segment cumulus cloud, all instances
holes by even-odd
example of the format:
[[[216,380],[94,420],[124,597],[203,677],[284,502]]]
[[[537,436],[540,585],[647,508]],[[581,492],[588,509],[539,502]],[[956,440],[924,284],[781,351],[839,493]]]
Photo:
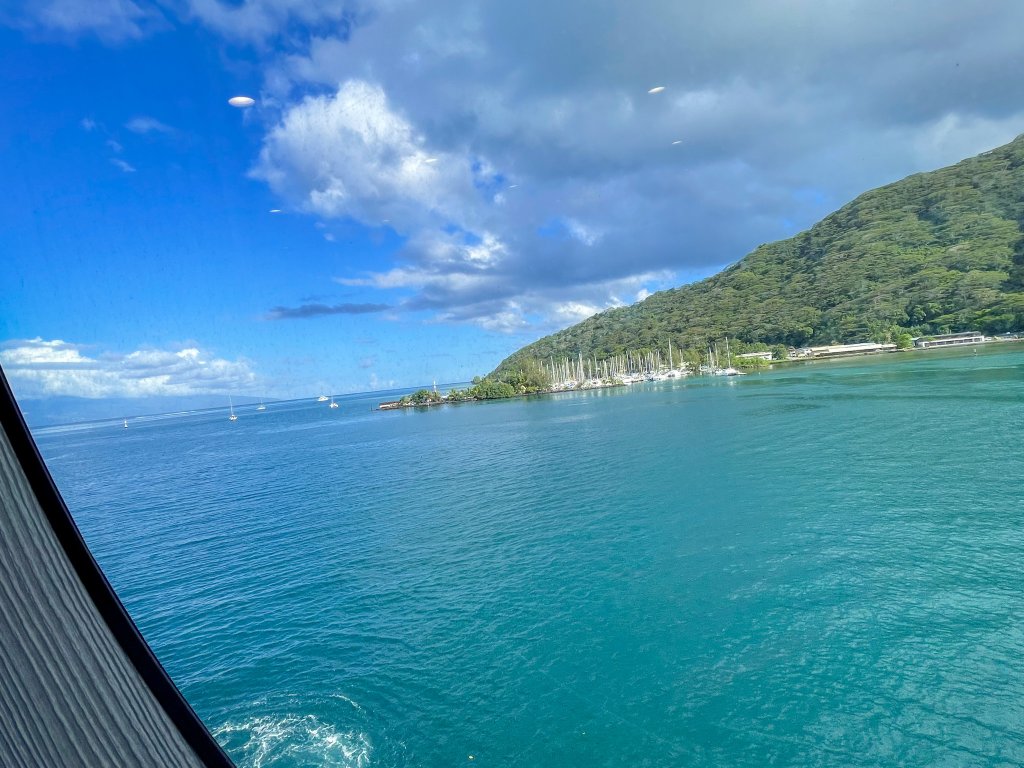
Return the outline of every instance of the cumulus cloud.
[[[286,319],[301,319],[328,315],[349,314],[347,315],[378,313],[392,309],[392,305],[375,303],[346,303],[331,305],[319,303],[313,303],[292,307],[277,306],[271,309],[267,315],[267,319],[275,320]]]
[[[386,222],[403,231],[414,231],[426,224],[461,218],[460,202],[476,196],[471,169],[465,158],[432,149],[421,134],[390,105],[382,87],[362,80],[348,79],[333,94],[307,97],[286,111],[279,124],[269,131],[252,176],[266,181],[276,193],[295,202],[302,210],[325,217],[348,217],[376,227]]]
[[[5,342],[0,349],[0,362],[19,397],[26,398],[65,395],[90,398],[109,397],[137,397],[250,391],[258,382],[249,362],[243,359],[232,361],[211,356],[209,352],[193,346],[176,349],[141,349],[125,354],[109,352],[91,355],[82,344],[37,338]]]
[[[396,231],[405,244],[372,269],[336,275],[341,284],[393,292],[393,306],[449,322],[474,322],[491,330],[533,332],[656,290],[670,281],[709,273],[765,242],[793,234],[866,189],[991,148],[1024,131],[1024,78],[1014,76],[1022,61],[1018,30],[1024,27],[1024,5],[1012,0],[991,0],[982,12],[968,4],[933,4],[924,0],[817,3],[807,0],[784,3],[651,0],[627,6],[616,0],[523,1],[515,3],[293,0],[186,0],[184,15],[238,44],[251,44],[265,69],[260,118],[269,122],[252,173],[293,209],[321,219],[341,219]],[[141,0],[103,0],[130,13]]]
[[[793,234],[862,190],[984,150],[1024,131],[1023,81],[1006,82],[1005,62],[1020,60],[1014,30],[1024,23],[1024,6],[999,1],[984,14],[914,2],[893,9],[879,0],[857,5],[796,3],[770,9],[752,0],[725,8],[710,0],[683,8],[667,0],[628,8],[610,0],[485,5],[458,0],[383,4],[371,16],[351,5],[343,35],[317,31],[267,68],[266,88],[285,110],[268,133],[254,174],[308,213],[392,227],[407,239],[395,260],[372,273],[338,275],[341,284],[401,292],[403,309],[432,311],[440,321],[475,322],[491,330],[518,331],[568,321],[664,286],[665,276],[707,274],[763,242]],[[279,7],[279,19],[326,18],[315,3]]]

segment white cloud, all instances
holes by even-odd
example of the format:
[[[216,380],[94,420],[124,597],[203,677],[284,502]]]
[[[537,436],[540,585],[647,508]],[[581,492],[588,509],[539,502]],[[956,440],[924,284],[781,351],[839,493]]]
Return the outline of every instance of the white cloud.
[[[554,319],[567,325],[577,323],[600,312],[603,308],[592,305],[576,302],[567,302],[555,306],[552,314]],[[611,301],[608,306],[612,305]]]
[[[386,223],[402,232],[416,231],[427,223],[465,222],[465,205],[480,195],[475,192],[469,159],[431,149],[407,119],[392,108],[382,87],[362,80],[350,79],[340,85],[334,94],[307,97],[287,110],[279,123],[268,133],[252,176],[266,181],[276,193],[294,202],[304,211],[326,217],[349,217],[374,227]]]
[[[215,357],[195,346],[178,349],[139,349],[126,354],[106,353],[89,355],[84,345],[58,340],[36,339],[8,341],[0,349],[0,360],[18,396],[25,398],[65,395],[90,398],[109,397],[136,397],[252,391],[258,381],[249,361],[242,359],[232,361]]]
[[[478,278],[478,282],[469,286],[458,286],[460,300],[452,301],[446,290],[452,290],[452,286],[443,284],[447,276],[437,275],[423,285],[421,293],[407,304],[408,308],[421,309],[432,306],[429,299],[440,294],[435,306],[437,321],[452,323],[469,323],[493,332],[502,333],[549,332],[580,321],[606,309],[624,305],[619,296],[671,287],[672,272],[663,271],[642,273],[625,278],[594,282],[583,285],[523,290],[519,287],[504,290],[501,278]],[[574,297],[566,301],[566,294]]]
[[[479,242],[466,244],[461,249],[465,259],[469,263],[483,267],[487,267],[499,263],[507,253],[507,246],[497,237],[493,233],[485,232]]]
[[[565,222],[567,228],[571,236],[585,245],[592,246],[599,242],[602,238],[604,234],[600,229],[595,227],[586,225],[576,219],[568,218]]]
[[[268,39],[285,35],[292,22],[314,28],[324,24],[338,29],[352,13],[355,3],[338,0],[247,0],[242,3],[231,3],[220,0],[190,0],[188,4],[190,14],[229,39],[261,45]]]
[[[401,130],[381,132],[391,138],[374,145],[337,115],[343,92],[322,99],[324,131],[309,130],[315,118],[303,101],[285,111],[285,121],[302,116],[302,161],[267,162],[264,175],[274,188],[319,216],[341,215],[376,224],[393,216],[408,241],[396,259],[370,274],[341,275],[339,282],[402,292],[407,309],[434,311],[439,318],[505,328],[570,316],[569,307],[605,307],[610,295],[632,300],[654,289],[636,278],[653,273],[698,277],[740,257],[757,244],[793,234],[862,190],[944,164],[1008,140],[1024,128],[1024,80],[1006,77],[1008,64],[1019,58],[1014,31],[1024,22],[1024,6],[997,0],[986,14],[913,2],[894,10],[880,0],[867,0],[855,10],[848,4],[790,4],[770,11],[750,0],[726,8],[710,0],[683,7],[664,0],[627,14],[612,0],[481,4],[460,0],[438,0],[429,4],[387,3],[336,35],[319,28],[267,67],[266,87],[281,104],[295,103],[300,94],[339,83],[375,83],[376,114],[396,118]],[[441,177],[423,185],[402,181],[395,157],[417,150],[457,168],[481,161],[501,184],[472,179],[480,199],[466,193],[464,178]],[[445,222],[501,245],[477,259]],[[267,137],[266,153],[285,148],[277,129]],[[665,93],[650,96],[651,84],[666,85]]]
[[[126,173],[132,173],[136,172],[136,168],[131,165],[127,162],[119,158],[113,158],[109,161],[121,170]]]
[[[128,121],[125,126],[128,130],[138,134],[159,133],[174,133],[174,128],[150,116],[138,116]]]
[[[294,210],[396,230],[405,246],[369,271],[338,275],[341,284],[396,292],[387,303],[452,322],[473,322],[493,330],[538,329],[647,294],[679,276],[698,277],[740,257],[757,244],[792,234],[865,189],[944,164],[1007,140],[1024,128],[1024,79],[1012,77],[1024,7],[1008,0],[993,0],[984,15],[965,8],[865,0],[860,5],[791,3],[770,10],[754,0],[729,5],[703,0],[686,5],[656,0],[629,14],[614,0],[480,4],[467,0],[414,3],[404,0],[186,0],[187,15],[231,41],[252,46],[265,68],[260,110],[247,119],[271,119],[253,173]],[[664,93],[649,95],[654,84],[667,86]]]
[[[78,347],[60,340],[45,341],[38,337],[30,340],[8,342],[0,355],[3,365],[12,369],[42,365],[88,366],[96,362],[82,355]]]
[[[980,116],[955,112],[945,114],[936,120],[913,132],[909,139],[919,163],[924,167],[936,167],[952,163],[1011,141],[1020,131],[1024,121],[1024,111],[1019,111],[1006,117],[991,119]]]
[[[472,323],[500,332],[539,331],[648,294],[683,274],[693,279],[741,256],[755,245],[794,233],[864,189],[951,162],[1004,142],[1024,128],[1024,79],[1017,76],[1024,5],[1012,0],[991,0],[983,14],[968,5],[883,0],[829,3],[793,2],[770,8],[761,0],[671,2],[654,0],[626,13],[618,0],[488,3],[465,0],[242,0],[187,0],[163,5],[248,49],[265,71],[259,109],[246,112],[246,121],[269,120],[252,175],[268,184],[287,210],[396,230],[405,244],[378,264],[336,277],[343,284],[395,294],[371,299],[447,322]],[[159,14],[144,0],[44,0],[26,6],[27,25],[124,41],[141,36]],[[171,133],[174,128],[142,115],[126,125],[138,134]],[[323,229],[329,241],[345,224]],[[103,129],[87,117],[84,130]]]
[[[143,38],[149,29],[160,24],[162,17],[159,12],[148,3],[137,3],[130,0],[37,0],[25,4],[22,13],[11,22],[15,26],[32,31],[74,39],[83,35],[93,35],[105,42],[118,43]]]
[[[468,321],[488,331],[505,334],[526,332],[532,326],[525,314],[521,305],[515,301],[509,301],[501,308],[489,308],[483,311],[475,311],[469,317],[465,311],[458,311],[440,312],[437,316],[437,321],[455,323]]]

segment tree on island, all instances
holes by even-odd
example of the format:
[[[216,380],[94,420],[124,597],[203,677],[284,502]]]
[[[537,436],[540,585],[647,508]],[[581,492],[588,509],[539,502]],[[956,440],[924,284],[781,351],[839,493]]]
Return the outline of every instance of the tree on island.
[[[499,399],[512,397],[518,394],[515,388],[509,383],[488,378],[480,380],[470,391],[476,399]]]
[[[405,405],[426,405],[443,402],[444,398],[436,391],[424,388],[417,391],[400,399],[400,404]]]

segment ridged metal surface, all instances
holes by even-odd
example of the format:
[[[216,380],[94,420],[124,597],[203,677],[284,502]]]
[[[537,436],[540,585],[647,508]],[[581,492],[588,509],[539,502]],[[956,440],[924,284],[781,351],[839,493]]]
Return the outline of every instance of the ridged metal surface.
[[[30,487],[5,434],[0,432],[0,671],[0,765],[11,768],[47,766],[199,766],[203,765],[176,729],[118,645],[76,575]]]

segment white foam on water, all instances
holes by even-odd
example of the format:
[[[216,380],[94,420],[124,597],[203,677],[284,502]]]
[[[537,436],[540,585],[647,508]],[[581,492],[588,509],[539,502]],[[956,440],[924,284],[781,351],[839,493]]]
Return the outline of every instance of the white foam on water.
[[[212,733],[239,764],[248,768],[271,768],[275,766],[327,766],[341,768],[367,768],[373,749],[367,734],[353,730],[345,730],[324,722],[314,715],[265,716],[255,717],[243,722],[228,722]]]

